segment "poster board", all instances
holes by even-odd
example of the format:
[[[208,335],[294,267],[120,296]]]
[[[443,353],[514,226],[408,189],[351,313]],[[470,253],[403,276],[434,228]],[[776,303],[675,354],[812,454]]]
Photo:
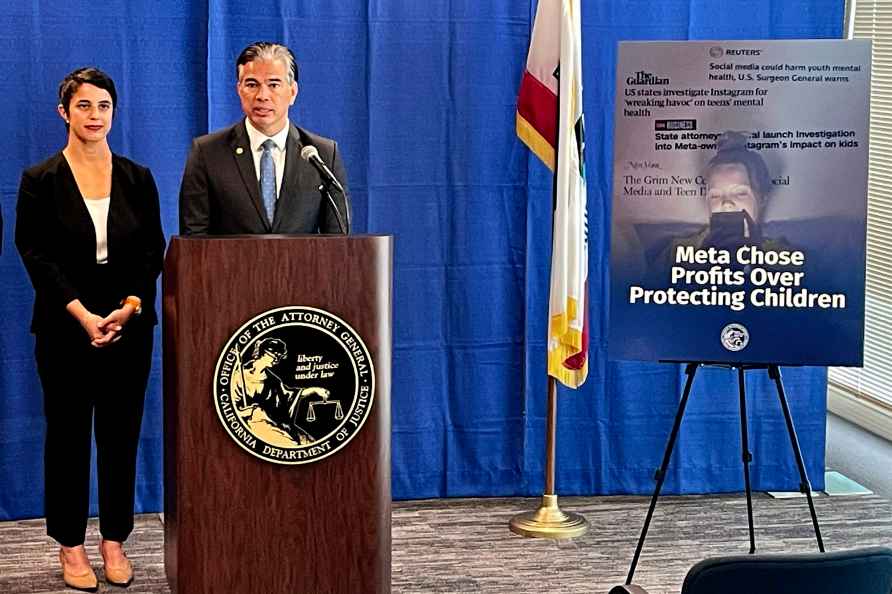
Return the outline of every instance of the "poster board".
[[[609,353],[611,359],[800,365],[858,365],[862,364],[870,76],[869,41],[831,40],[782,41],[623,42],[618,51],[611,234],[611,291]]]

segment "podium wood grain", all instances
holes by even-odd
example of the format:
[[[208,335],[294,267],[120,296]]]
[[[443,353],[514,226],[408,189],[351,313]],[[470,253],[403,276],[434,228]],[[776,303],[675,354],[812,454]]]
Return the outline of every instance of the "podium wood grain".
[[[391,284],[392,238],[377,236],[244,237],[173,239],[168,252],[163,280],[165,424],[165,564],[172,591],[179,594],[230,592],[242,594],[276,594],[381,593],[390,591],[391,544],[390,451]],[[291,304],[325,309],[352,325],[367,345],[375,367],[375,402],[363,429],[342,450],[316,463],[293,466],[275,464],[256,458],[239,447],[225,431],[216,413],[212,393],[214,369],[222,347],[244,322],[266,310]]]

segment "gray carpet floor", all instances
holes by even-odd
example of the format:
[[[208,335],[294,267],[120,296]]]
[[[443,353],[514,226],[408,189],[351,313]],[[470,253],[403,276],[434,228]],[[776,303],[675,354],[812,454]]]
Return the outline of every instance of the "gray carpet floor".
[[[618,496],[614,497],[562,497],[561,508],[583,514],[593,527],[581,538],[559,541],[522,538],[511,533],[506,526],[514,514],[535,509],[539,499],[499,498],[394,502],[393,508],[392,583],[394,593],[522,593],[547,592],[605,594],[614,585],[624,582],[650,498]],[[744,553],[749,549],[744,495],[661,497],[634,580],[652,594],[677,593],[687,570],[693,563],[707,556]],[[38,519],[0,523],[0,594],[50,594],[72,592],[63,588],[55,544],[45,536],[44,522]],[[892,504],[878,496],[816,497],[816,507],[827,550],[876,545],[892,546]],[[775,499],[756,493],[754,503],[757,548],[760,552],[815,551],[816,546],[805,498]],[[135,581],[127,591],[100,583],[100,592],[168,594],[163,564],[163,526],[157,514],[140,516],[126,548],[135,568]],[[96,524],[91,519],[87,547],[97,569],[101,566]]]

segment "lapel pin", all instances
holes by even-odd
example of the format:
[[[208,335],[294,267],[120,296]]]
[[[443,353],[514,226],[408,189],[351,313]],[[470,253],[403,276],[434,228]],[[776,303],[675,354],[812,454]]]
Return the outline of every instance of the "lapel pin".
[[[237,155],[241,155],[244,151],[245,150],[241,147],[237,147],[235,150],[235,151]]]

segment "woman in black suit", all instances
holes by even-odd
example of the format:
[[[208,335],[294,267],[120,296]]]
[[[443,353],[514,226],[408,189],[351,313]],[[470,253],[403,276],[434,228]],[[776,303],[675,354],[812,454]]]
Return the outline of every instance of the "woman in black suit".
[[[60,559],[66,585],[94,592],[98,584],[84,547],[89,501],[91,426],[95,424],[102,557],[107,582],[126,586],[132,579],[132,568],[121,546],[133,529],[136,454],[152,351],[156,281],[162,266],[164,243],[156,185],[149,170],[110,151],[107,140],[117,101],[113,80],[96,68],[82,68],[67,75],[60,85],[58,112],[67,125],[68,139],[65,149],[23,173],[17,203],[16,244],[36,292],[31,330],[36,338],[35,357],[44,395],[44,408],[47,424],[45,450],[45,501],[48,534],[61,544]]]

